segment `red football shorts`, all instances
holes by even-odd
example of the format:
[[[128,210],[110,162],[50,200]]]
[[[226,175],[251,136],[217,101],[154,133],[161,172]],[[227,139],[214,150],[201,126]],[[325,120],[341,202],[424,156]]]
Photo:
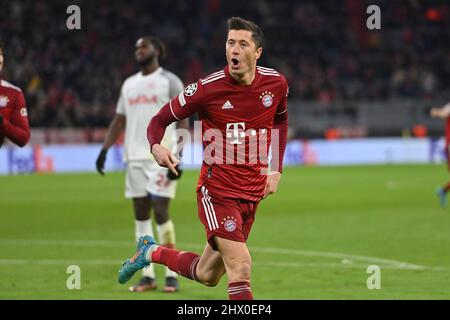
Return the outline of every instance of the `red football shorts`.
[[[251,201],[240,199],[221,197],[210,194],[204,185],[197,192],[197,196],[198,214],[201,221],[205,228],[208,242],[214,250],[217,250],[213,237],[215,236],[226,239],[245,243],[248,238],[251,228],[255,218],[255,213],[260,201]]]

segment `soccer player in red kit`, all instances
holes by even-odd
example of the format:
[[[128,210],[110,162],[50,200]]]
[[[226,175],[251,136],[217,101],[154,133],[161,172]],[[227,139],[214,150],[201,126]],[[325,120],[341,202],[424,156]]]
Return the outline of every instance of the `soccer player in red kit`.
[[[445,119],[446,123],[445,128],[445,137],[446,135],[445,144],[445,152],[447,160],[448,168],[450,171],[450,103],[448,103],[441,108],[432,108],[430,112],[430,116],[437,118]],[[447,202],[447,194],[450,189],[450,181],[443,186],[437,189],[436,193],[439,199],[441,207],[445,207]]]
[[[273,69],[256,66],[262,52],[262,31],[257,25],[250,21],[234,17],[228,20],[228,36],[226,42],[227,67],[186,87],[184,92],[164,106],[151,121],[147,130],[151,151],[159,165],[167,167],[176,174],[175,166],[179,162],[168,150],[159,144],[167,126],[171,123],[197,113],[202,122],[204,157],[197,190],[198,215],[206,230],[207,242],[202,255],[157,246],[153,238],[146,236],[141,238],[135,256],[125,261],[119,273],[119,282],[124,283],[138,270],[152,263],[164,264],[181,275],[209,286],[216,286],[226,271],[228,278],[228,295],[231,300],[253,300],[250,283],[252,260],[246,244],[255,216],[256,210],[261,199],[276,191],[282,173],[282,163],[287,137],[287,103],[288,85],[285,77]],[[263,148],[266,158],[272,129],[277,129],[280,138],[272,140],[272,155],[271,172],[267,173],[268,163],[261,158],[254,162],[255,150],[251,151],[249,140],[258,138],[259,149]],[[230,148],[233,154],[230,158]]]
[[[17,145],[23,147],[29,141],[30,135],[25,99],[21,89],[0,78],[0,149],[2,145],[5,137]],[[4,61],[3,50],[3,44],[0,40],[0,73],[2,69]]]

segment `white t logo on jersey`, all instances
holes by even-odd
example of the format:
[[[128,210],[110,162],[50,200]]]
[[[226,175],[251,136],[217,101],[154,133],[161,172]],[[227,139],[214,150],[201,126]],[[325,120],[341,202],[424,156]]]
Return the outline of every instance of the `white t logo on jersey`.
[[[244,121],[239,123],[227,123],[226,126],[227,131],[226,135],[228,139],[229,138],[235,139],[229,143],[234,144],[242,144],[242,141],[239,140],[239,138],[245,138],[245,125]]]

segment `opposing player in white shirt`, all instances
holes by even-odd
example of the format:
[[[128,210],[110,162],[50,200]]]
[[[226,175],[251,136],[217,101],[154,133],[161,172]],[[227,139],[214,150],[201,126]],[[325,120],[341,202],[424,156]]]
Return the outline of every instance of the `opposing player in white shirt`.
[[[147,137],[147,126],[152,117],[158,113],[160,108],[183,90],[183,83],[176,75],[160,67],[159,60],[165,53],[165,46],[160,40],[153,37],[143,37],[137,40],[135,50],[135,59],[140,66],[141,71],[126,79],[122,86],[115,117],[111,123],[101,151],[96,162],[97,169],[102,176],[106,159],[107,150],[116,142],[123,130],[125,130],[124,153],[124,160],[127,165],[126,173],[125,194],[126,198],[132,198],[135,216],[135,232],[136,240],[145,235],[153,234],[150,212],[152,208],[156,219],[159,240],[167,247],[175,247],[175,232],[173,223],[170,219],[168,211],[169,201],[175,197],[177,177],[170,173],[168,169],[158,166],[150,152]],[[139,292],[157,289],[154,268],[152,267],[143,270],[143,276],[137,285],[130,287],[131,291]],[[178,282],[176,273],[166,268],[166,280],[164,291],[169,292],[174,292],[178,290]],[[176,127],[174,122],[167,130],[162,143],[169,149],[176,147],[173,134]],[[177,122],[178,127],[188,128],[188,121]]]

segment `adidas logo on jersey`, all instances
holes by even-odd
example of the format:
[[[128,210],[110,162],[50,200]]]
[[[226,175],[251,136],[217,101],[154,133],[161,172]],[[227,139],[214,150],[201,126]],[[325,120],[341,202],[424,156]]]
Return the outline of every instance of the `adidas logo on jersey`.
[[[231,109],[235,107],[227,100],[224,104],[223,103],[222,109]]]

